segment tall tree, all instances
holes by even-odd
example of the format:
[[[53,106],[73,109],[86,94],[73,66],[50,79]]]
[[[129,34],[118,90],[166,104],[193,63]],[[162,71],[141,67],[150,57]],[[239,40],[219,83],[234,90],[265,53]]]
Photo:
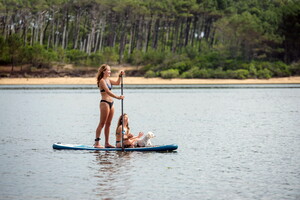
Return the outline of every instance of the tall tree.
[[[284,38],[284,50],[285,48],[284,58],[285,62],[290,63],[294,61],[299,61],[300,59],[300,10],[300,6],[299,2],[296,1],[282,8],[282,20],[279,29],[280,32]]]

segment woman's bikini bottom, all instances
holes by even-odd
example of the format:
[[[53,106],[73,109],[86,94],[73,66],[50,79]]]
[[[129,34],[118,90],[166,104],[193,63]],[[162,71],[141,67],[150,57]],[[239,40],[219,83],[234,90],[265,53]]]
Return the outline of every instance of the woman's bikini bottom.
[[[100,103],[103,102],[107,103],[109,105],[110,109],[111,109],[114,103],[115,102],[110,102],[105,100],[101,100]]]

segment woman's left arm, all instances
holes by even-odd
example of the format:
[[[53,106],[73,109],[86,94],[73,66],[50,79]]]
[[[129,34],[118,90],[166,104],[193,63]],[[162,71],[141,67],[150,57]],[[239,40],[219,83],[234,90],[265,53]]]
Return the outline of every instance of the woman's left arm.
[[[122,69],[122,71],[120,71],[118,78],[116,81],[112,80],[110,80],[110,83],[113,85],[120,85],[121,81],[121,77],[126,74],[125,73]]]

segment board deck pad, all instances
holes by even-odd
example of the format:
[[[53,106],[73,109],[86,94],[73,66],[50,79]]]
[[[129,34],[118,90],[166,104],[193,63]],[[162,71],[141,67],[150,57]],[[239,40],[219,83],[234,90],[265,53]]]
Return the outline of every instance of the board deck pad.
[[[122,151],[122,148],[96,148],[92,146],[85,145],[79,144],[64,144],[59,142],[53,144],[53,149],[68,150],[81,150],[100,151]],[[124,148],[124,151],[173,151],[177,149],[178,147],[178,145],[174,144],[169,144],[171,145],[166,145],[152,146],[144,147],[128,148]]]

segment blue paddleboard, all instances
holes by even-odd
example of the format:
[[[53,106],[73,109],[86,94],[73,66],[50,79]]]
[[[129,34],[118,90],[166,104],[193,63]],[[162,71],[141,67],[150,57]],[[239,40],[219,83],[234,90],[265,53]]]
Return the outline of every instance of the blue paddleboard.
[[[63,144],[58,142],[53,144],[53,149],[70,150],[82,150],[101,151],[122,151],[122,148],[96,148],[92,146],[76,144]],[[127,148],[124,149],[124,151],[173,151],[177,149],[179,145],[173,144],[170,145],[153,146],[145,147]]]

